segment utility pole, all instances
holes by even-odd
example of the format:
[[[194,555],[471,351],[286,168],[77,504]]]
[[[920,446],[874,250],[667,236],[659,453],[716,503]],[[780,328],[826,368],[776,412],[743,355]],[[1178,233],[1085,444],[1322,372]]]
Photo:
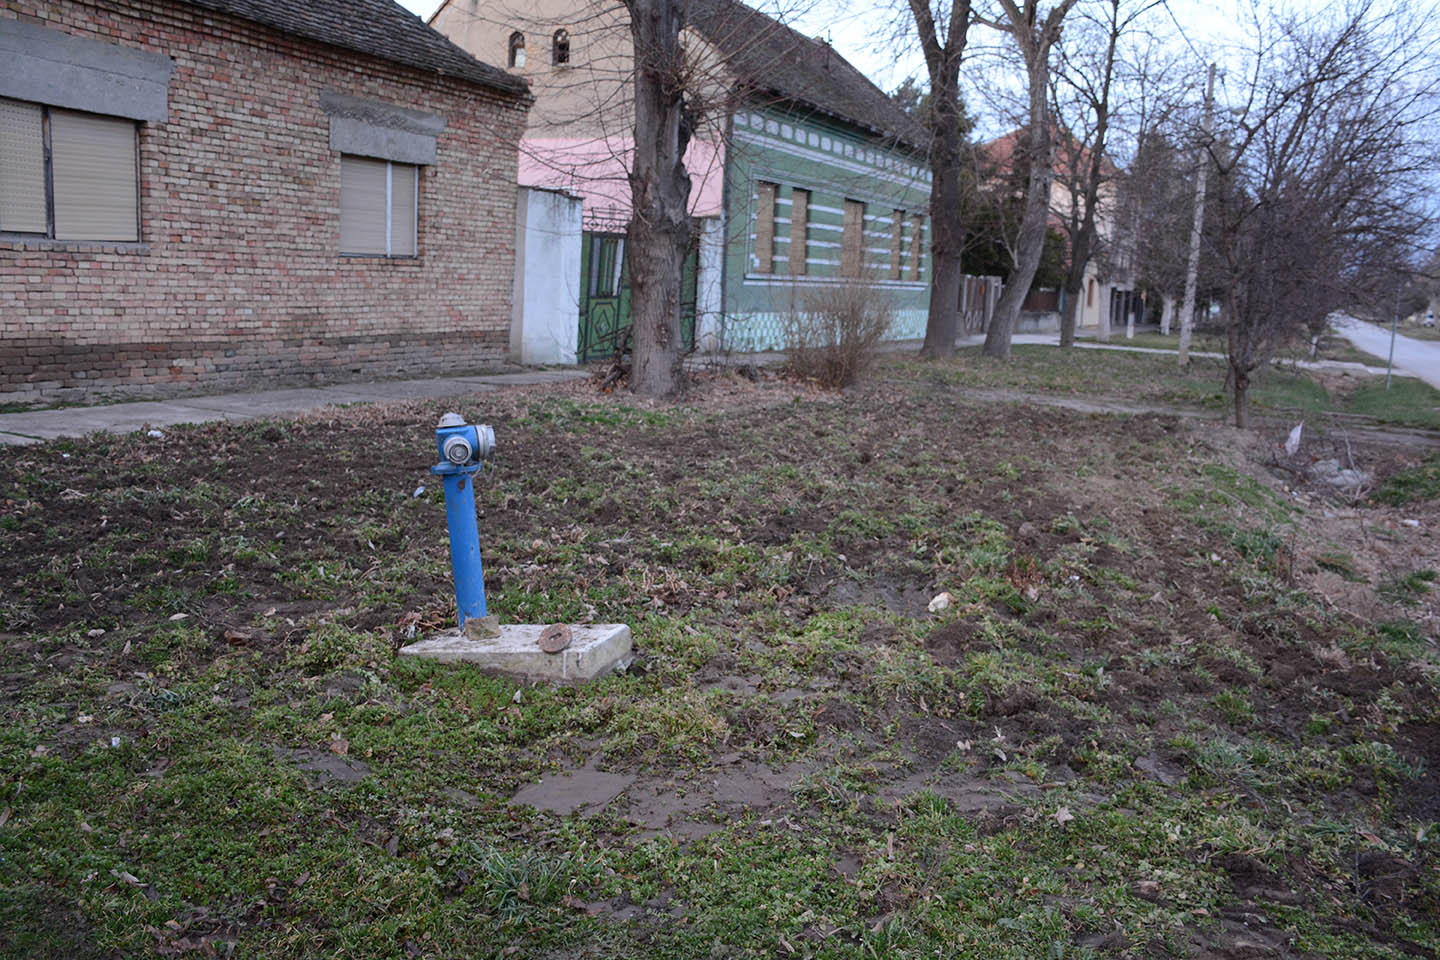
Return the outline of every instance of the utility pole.
[[[1181,368],[1188,366],[1198,274],[1201,235],[1203,231],[1204,207],[1208,169],[1208,151],[1210,146],[1216,65],[1212,62],[1208,70],[1207,86],[1202,127],[1202,143],[1198,161],[1195,202],[1184,296],[1181,308],[1178,362]]]
[[[1394,311],[1392,315],[1392,323],[1390,335],[1389,353],[1387,363],[1385,390],[1389,391],[1391,386],[1396,339],[1400,307],[1400,300],[1403,287],[1403,280],[1397,280],[1397,285]]]

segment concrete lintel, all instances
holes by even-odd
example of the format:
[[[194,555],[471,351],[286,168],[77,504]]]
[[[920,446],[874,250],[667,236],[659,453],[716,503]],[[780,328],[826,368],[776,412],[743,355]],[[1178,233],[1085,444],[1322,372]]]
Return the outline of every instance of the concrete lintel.
[[[436,159],[436,138],[448,126],[445,118],[439,115],[327,90],[320,95],[321,106],[330,119],[330,149],[336,152],[422,165],[434,164]]]
[[[538,647],[538,638],[547,625],[539,624],[501,624],[499,637],[475,641],[456,628],[401,648],[400,655],[433,660],[444,663],[471,663],[486,671],[532,680],[544,680],[562,683],[576,683],[593,679],[622,665],[629,655],[632,645],[631,630],[625,624],[572,625],[572,644],[557,654],[547,654]]]
[[[54,28],[7,19],[0,33],[0,53],[7,65],[0,73],[0,96],[119,117],[152,122],[165,122],[168,117],[168,88],[174,62],[166,55],[74,35]]]

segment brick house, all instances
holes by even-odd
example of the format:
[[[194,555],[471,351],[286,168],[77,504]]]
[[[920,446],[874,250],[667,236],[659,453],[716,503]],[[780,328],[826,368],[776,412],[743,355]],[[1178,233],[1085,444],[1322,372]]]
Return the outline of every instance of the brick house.
[[[0,0],[0,402],[108,396],[152,396],[254,385],[477,369],[502,360],[508,347],[515,232],[516,148],[531,100],[525,80],[479,62],[390,0]]]

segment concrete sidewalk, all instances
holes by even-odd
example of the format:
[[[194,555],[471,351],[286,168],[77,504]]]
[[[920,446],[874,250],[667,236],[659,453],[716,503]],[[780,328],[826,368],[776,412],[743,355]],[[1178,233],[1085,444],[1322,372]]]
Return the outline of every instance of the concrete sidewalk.
[[[96,432],[121,433],[191,423],[289,416],[306,413],[337,405],[407,400],[472,394],[509,386],[553,383],[590,377],[590,370],[581,368],[439,378],[343,384],[314,388],[300,388],[45,410],[0,415],[0,445],[23,445],[64,437],[77,437]]]

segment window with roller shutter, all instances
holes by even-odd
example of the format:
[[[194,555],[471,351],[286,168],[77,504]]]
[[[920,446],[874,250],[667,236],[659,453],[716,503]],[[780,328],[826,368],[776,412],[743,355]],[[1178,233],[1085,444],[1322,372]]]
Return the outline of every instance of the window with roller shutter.
[[[412,258],[416,256],[416,234],[419,166],[347,155],[341,155],[340,251],[343,255]]]
[[[140,240],[137,147],[137,124],[133,120],[79,112],[0,98],[0,233],[28,234],[59,240],[133,242]]]

